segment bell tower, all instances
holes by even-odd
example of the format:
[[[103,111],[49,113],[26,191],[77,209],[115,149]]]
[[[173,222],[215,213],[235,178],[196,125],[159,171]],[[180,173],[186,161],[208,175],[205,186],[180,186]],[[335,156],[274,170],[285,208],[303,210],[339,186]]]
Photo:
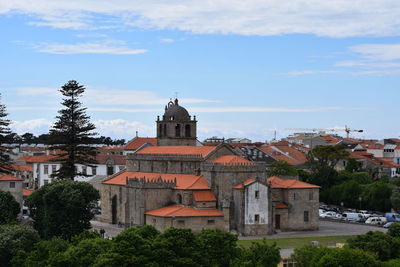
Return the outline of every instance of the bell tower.
[[[196,115],[192,119],[187,110],[183,107],[179,105],[177,97],[174,101],[171,100],[165,107],[165,112],[161,119],[159,115],[157,118],[157,142],[158,146],[195,146],[197,139],[197,126]]]

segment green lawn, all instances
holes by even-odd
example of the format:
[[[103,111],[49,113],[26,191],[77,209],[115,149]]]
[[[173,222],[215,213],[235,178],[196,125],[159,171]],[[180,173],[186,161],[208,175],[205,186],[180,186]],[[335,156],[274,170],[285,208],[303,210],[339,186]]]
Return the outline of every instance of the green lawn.
[[[311,241],[318,241],[320,245],[324,246],[333,245],[336,243],[346,243],[347,239],[348,239],[354,236],[348,235],[350,236],[333,236],[315,237],[293,238],[266,239],[268,244],[272,244],[272,243],[276,242],[278,247],[283,248],[298,248],[311,243]],[[250,246],[252,242],[261,242],[261,240],[239,240],[238,243],[240,245],[246,247]]]

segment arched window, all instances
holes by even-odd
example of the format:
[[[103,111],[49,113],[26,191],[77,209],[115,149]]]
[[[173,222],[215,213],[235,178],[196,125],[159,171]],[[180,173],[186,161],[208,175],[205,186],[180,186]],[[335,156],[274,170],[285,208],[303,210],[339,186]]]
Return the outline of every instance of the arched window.
[[[177,194],[177,202],[178,204],[182,204],[182,195],[181,194]]]
[[[191,127],[188,123],[186,126],[185,124],[185,137],[191,137]]]
[[[177,124],[175,128],[175,135],[176,137],[180,137],[181,135],[181,128],[180,124]]]

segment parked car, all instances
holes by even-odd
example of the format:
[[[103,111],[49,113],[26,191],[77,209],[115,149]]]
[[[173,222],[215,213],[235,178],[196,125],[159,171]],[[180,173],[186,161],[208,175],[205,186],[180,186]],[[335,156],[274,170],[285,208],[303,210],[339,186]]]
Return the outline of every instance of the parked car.
[[[338,213],[332,211],[328,211],[326,212],[325,212],[321,214],[320,215],[321,218],[327,218],[338,219],[338,215],[339,217]]]
[[[356,222],[364,222],[366,218],[360,213],[350,212],[346,212],[342,214],[342,217],[344,220]]]
[[[400,222],[400,215],[397,213],[386,213],[385,216],[388,222]]]
[[[388,222],[383,225],[384,228],[388,228],[396,222]]]
[[[382,225],[386,223],[386,220],[384,220],[384,217],[370,217],[364,222],[367,224],[378,225]]]

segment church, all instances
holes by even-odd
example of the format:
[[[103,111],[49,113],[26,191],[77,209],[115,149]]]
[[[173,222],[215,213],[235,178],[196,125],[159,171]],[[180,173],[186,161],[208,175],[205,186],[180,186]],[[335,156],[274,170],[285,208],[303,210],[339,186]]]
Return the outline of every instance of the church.
[[[254,162],[240,156],[237,151],[227,144],[223,143],[216,146],[203,146],[197,139],[197,123],[196,116],[190,116],[188,111],[176,100],[168,102],[162,117],[157,116],[157,145],[146,144],[126,156],[126,168],[104,180],[101,186],[102,221],[114,224],[119,223],[126,227],[144,225],[154,225],[159,231],[171,227],[189,228],[196,232],[209,228],[214,228],[247,236],[272,234],[279,230],[318,230],[319,187],[296,180],[276,177],[266,177],[266,163]]]

